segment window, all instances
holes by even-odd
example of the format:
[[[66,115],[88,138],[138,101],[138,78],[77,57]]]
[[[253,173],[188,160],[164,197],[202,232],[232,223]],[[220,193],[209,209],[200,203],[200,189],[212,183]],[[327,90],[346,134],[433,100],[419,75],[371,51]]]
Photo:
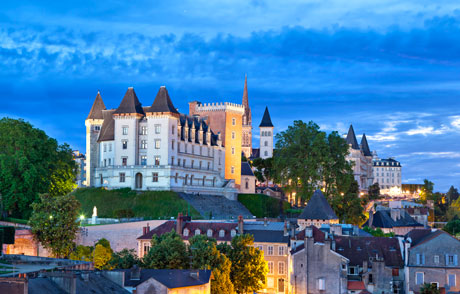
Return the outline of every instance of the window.
[[[236,230],[232,229],[231,232],[231,237],[235,237],[236,235]]]
[[[317,280],[317,286],[318,290],[325,290],[325,280],[324,278],[320,278],[318,279]]]
[[[439,283],[437,282],[432,282],[431,284],[433,287],[434,285],[437,290],[439,287]]]
[[[200,235],[201,233],[200,229],[196,229],[195,231],[195,235]]]
[[[249,189],[249,181],[250,180],[246,179],[245,184],[245,189]]]
[[[231,174],[234,174],[235,171],[234,166],[231,166]]]
[[[189,230],[188,229],[184,229],[183,231],[183,235],[186,236],[190,235],[189,234]]]
[[[105,144],[103,144],[103,149],[105,153],[107,150],[107,145]]]
[[[456,285],[456,275],[454,274],[449,274],[448,277],[448,285],[451,287],[455,287]]]
[[[100,130],[100,126],[96,126],[95,125],[94,130],[99,131]]]
[[[152,173],[152,182],[158,182],[158,174],[159,173],[156,172]]]
[[[221,237],[221,238],[225,236],[225,231],[221,229],[219,232],[219,237]]]
[[[231,154],[234,155],[235,153],[235,149],[233,146],[231,149]]]
[[[109,143],[109,152],[113,151],[112,150],[112,145],[113,144]]]
[[[173,125],[171,129],[171,132],[174,136],[175,130],[175,126]]]
[[[210,170],[210,162],[207,162],[207,170]]]
[[[172,150],[174,150],[175,142],[175,140],[172,140],[171,147]]]
[[[268,145],[268,141],[265,141],[264,144],[265,147],[269,146]]]
[[[208,237],[212,237],[212,235],[213,233],[211,229],[208,229],[207,231],[207,235]]]
[[[122,157],[122,166],[126,166],[127,164],[127,157]]]
[[[267,256],[269,256],[273,255],[273,246],[268,246],[267,249]]]
[[[271,261],[269,262],[268,263],[268,274],[273,274],[274,272],[273,268],[274,266],[273,262]]]
[[[127,126],[123,126],[122,129],[122,134],[124,135],[128,135],[128,127]]]
[[[278,279],[278,292],[280,292],[284,293],[285,289],[283,288],[285,288],[284,283],[284,279]]]
[[[140,134],[143,135],[147,135],[147,126],[142,126],[141,129]]]
[[[273,288],[274,286],[274,278],[272,277],[267,277],[267,288]]]
[[[144,254],[147,254],[149,252],[150,248],[150,244],[148,243],[144,243]]]
[[[160,164],[160,156],[155,156],[154,159],[154,164],[157,166],[161,165]]]
[[[160,134],[161,130],[161,125],[159,124],[155,124],[154,129],[155,127],[155,134]]]
[[[446,265],[458,265],[458,262],[457,255],[446,255]]]
[[[119,181],[120,183],[124,183],[125,181],[125,173],[120,173],[119,176]]]
[[[236,124],[236,119],[234,118],[232,118],[232,125],[235,126]]]
[[[268,156],[268,151],[264,151],[264,156]]]
[[[108,160],[104,159],[104,167],[107,166],[107,161]]]
[[[280,275],[284,275],[285,273],[285,262],[279,262],[278,265],[278,274]]]
[[[109,157],[108,162],[109,167],[111,164],[111,159]]]
[[[231,138],[234,139],[235,139],[235,132],[232,132],[231,134]]]
[[[199,169],[203,168],[202,167],[202,161],[200,161],[199,164]]]
[[[186,159],[183,159],[183,167],[187,166],[186,165]]]
[[[424,254],[416,254],[416,263],[419,265],[425,264],[425,258]]]
[[[147,165],[147,156],[143,155],[141,157],[141,165]]]
[[[420,285],[424,284],[424,273],[422,272],[416,272],[416,285]]]
[[[351,275],[356,275],[358,274],[356,268],[354,267],[349,266],[348,269],[348,274]]]
[[[175,176],[175,183],[178,183],[178,173],[176,173]]]
[[[439,255],[435,255],[434,258],[434,262],[435,264],[439,264]]]
[[[191,164],[191,168],[194,168],[194,160],[192,160]]]
[[[122,140],[122,149],[127,149],[127,140]]]
[[[161,140],[159,139],[155,139],[155,149],[160,149]]]
[[[368,283],[371,284],[373,283],[373,275],[371,274],[369,274],[368,279]]]
[[[279,246],[278,248],[279,250],[278,255],[283,256],[285,253],[285,247],[283,246]]]
[[[182,159],[178,158],[178,164],[176,165],[180,166],[181,164],[181,160]]]
[[[142,140],[141,143],[141,149],[147,149],[147,140]]]

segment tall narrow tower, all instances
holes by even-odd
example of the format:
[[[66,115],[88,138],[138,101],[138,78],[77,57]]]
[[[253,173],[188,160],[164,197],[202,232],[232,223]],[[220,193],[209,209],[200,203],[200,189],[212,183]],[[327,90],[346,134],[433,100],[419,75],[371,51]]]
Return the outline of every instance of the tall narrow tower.
[[[251,156],[252,150],[252,123],[251,110],[249,106],[248,97],[247,80],[247,76],[245,76],[245,81],[242,102],[243,107],[244,105],[244,111],[242,125],[242,152],[244,153],[245,157],[249,158]]]
[[[98,144],[97,142],[103,122],[103,115],[102,111],[106,109],[106,108],[102,99],[99,90],[95,99],[89,114],[85,121],[86,131],[86,179],[88,187],[94,186],[95,182],[95,176],[94,171],[97,166],[98,162]]]
[[[265,111],[262,120],[259,126],[260,130],[260,157],[264,159],[267,158],[273,157],[273,133],[274,127],[272,123],[268,109],[266,106]]]

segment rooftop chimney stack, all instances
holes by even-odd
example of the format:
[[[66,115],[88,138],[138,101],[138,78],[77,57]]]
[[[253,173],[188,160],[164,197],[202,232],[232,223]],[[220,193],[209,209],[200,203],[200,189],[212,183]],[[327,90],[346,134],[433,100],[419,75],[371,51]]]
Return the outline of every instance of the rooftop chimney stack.
[[[239,215],[238,220],[238,232],[241,236],[244,232],[244,223],[243,216],[241,215]]]
[[[183,214],[181,213],[179,213],[177,218],[176,225],[176,233],[177,233],[182,236],[182,228],[183,216],[182,218]]]

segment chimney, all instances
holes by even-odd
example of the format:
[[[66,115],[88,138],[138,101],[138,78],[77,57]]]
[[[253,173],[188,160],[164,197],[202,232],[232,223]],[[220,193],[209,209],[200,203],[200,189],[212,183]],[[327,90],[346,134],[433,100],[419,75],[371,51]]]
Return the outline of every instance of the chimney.
[[[394,221],[398,221],[400,213],[399,209],[391,209],[390,211],[391,217]]]
[[[305,236],[306,238],[310,238],[313,237],[313,231],[312,227],[306,227],[305,230]]]
[[[238,232],[240,235],[244,234],[244,224],[243,217],[244,216],[240,215],[238,217]]]
[[[143,227],[143,235],[148,234],[146,233],[150,232],[149,222],[148,224],[147,222],[147,226]]]
[[[264,217],[264,226],[267,226],[268,225],[268,221],[267,217]]]
[[[183,214],[181,213],[179,213],[176,221],[176,233],[178,233],[181,237],[182,235],[182,225],[183,217],[182,219]]]
[[[291,233],[291,238],[294,238],[295,236],[295,224],[291,224],[291,231],[290,229]]]
[[[189,115],[193,116],[194,114],[195,116],[196,110],[196,106],[199,105],[197,106],[201,105],[201,102],[197,101],[191,101],[193,102],[189,102]]]
[[[334,251],[336,251],[336,244],[335,237],[334,239],[332,235],[331,245],[331,249]]]
[[[284,236],[288,236],[288,221],[286,220],[284,220]]]

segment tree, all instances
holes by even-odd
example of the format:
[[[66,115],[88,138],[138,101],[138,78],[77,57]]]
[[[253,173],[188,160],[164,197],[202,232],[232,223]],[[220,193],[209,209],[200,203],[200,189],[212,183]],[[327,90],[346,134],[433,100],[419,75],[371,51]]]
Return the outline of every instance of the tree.
[[[72,153],[68,145],[59,145],[55,139],[50,138],[41,130],[34,128],[31,124],[20,119],[2,118],[0,122],[0,193],[2,197],[2,205],[12,217],[29,218],[31,211],[30,203],[38,201],[40,193],[49,193],[53,195],[64,195],[70,192],[74,186],[74,181],[77,169],[72,157]]]
[[[460,219],[455,219],[450,221],[444,226],[443,230],[454,236],[460,233]]]
[[[361,202],[364,200],[359,198],[359,188],[358,183],[354,179],[353,175],[348,175],[348,187],[345,192],[335,196],[331,197],[331,205],[336,213],[339,219],[347,223],[358,225],[361,225],[364,220],[365,220],[363,204],[365,204]]]
[[[446,195],[446,200],[448,205],[452,205],[458,199],[460,195],[457,189],[452,186],[451,186],[449,190]]]
[[[191,268],[196,269],[212,269],[213,277],[211,281],[211,293],[216,294],[229,294],[234,293],[234,288],[230,278],[231,268],[231,263],[229,259],[217,249],[216,240],[203,235],[196,235],[189,239],[190,246],[189,247],[189,253],[192,258],[191,264]]]
[[[420,291],[420,293],[423,294],[440,294],[440,290],[438,289],[436,285],[427,283],[425,283],[421,286]]]
[[[134,249],[130,249],[124,248],[124,249],[118,252],[113,253],[110,261],[109,264],[112,268],[121,269],[129,269],[133,267],[134,265],[138,265],[140,262]]]
[[[237,293],[249,293],[257,291],[263,288],[268,270],[268,267],[261,251],[253,246],[254,239],[252,235],[245,234],[236,236],[232,239],[231,248],[227,256],[228,256],[231,262],[231,280]]]
[[[421,189],[420,194],[420,200],[424,203],[426,203],[426,200],[431,198],[430,197],[432,196],[434,187],[434,183],[428,180],[429,179],[424,179],[424,183]]]
[[[375,237],[394,237],[395,235],[396,234],[392,232],[390,233],[384,233],[381,228],[379,228],[373,229],[367,226],[366,226],[362,228],[364,229],[363,230],[368,233]]]
[[[252,161],[252,165],[255,169],[254,174],[259,182],[267,182],[267,184],[269,180],[273,179],[273,158],[268,158],[264,159],[259,157],[260,158],[257,158]]]
[[[377,200],[381,198],[380,191],[379,183],[377,182],[368,187],[368,194],[369,200]]]
[[[93,261],[93,252],[94,248],[90,246],[78,245],[72,253],[70,253],[69,258],[72,260],[86,261],[90,262]]]
[[[34,238],[42,244],[46,248],[50,250],[55,257],[68,257],[74,247],[74,240],[79,229],[78,216],[78,212],[80,204],[73,195],[59,196],[51,196],[48,194],[40,194],[40,201],[32,204],[33,212],[29,221]]]
[[[143,260],[144,267],[158,269],[185,269],[189,268],[189,259],[186,246],[179,235],[174,230],[159,236],[154,235],[151,241],[151,247],[148,253]]]
[[[106,247],[101,244],[97,244],[95,247],[94,252],[94,267],[101,270],[109,270],[113,269],[111,264],[109,264],[110,261],[112,257],[112,252],[111,248]]]

